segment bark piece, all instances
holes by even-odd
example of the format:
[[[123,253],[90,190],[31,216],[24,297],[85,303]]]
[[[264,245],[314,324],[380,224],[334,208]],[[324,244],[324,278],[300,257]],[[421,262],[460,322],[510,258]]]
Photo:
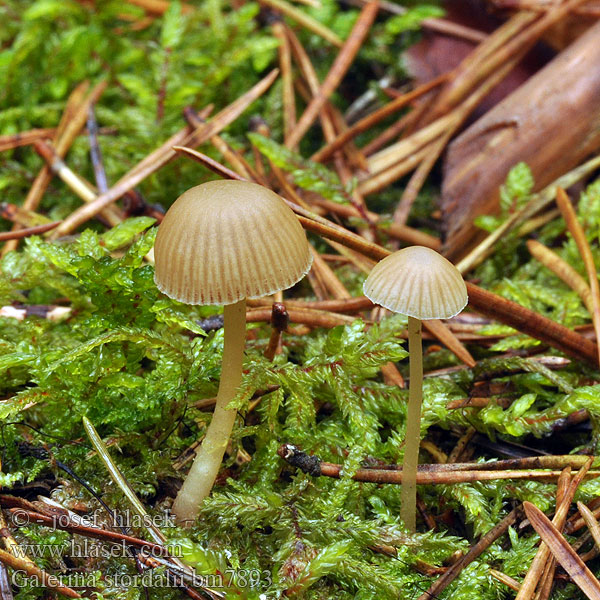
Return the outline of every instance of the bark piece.
[[[485,235],[472,224],[477,215],[498,213],[499,204],[499,189],[511,167],[523,160],[531,167],[538,191],[572,168],[600,146],[600,68],[600,23],[598,23],[523,85],[453,141],[449,148],[445,163],[441,205],[446,236],[445,255],[456,260]]]

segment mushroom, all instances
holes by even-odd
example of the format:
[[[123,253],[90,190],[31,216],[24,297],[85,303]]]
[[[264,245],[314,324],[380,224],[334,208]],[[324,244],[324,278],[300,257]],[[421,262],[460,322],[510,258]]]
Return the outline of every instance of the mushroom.
[[[461,312],[468,300],[466,285],[460,273],[453,264],[432,249],[420,246],[411,246],[398,251],[380,261],[371,271],[364,283],[364,293],[370,300],[394,312],[408,315],[408,330],[410,378],[404,457],[402,472],[401,517],[409,531],[416,531],[416,481],[420,436],[420,421],[422,397],[423,368],[422,363],[421,320],[449,318]]]
[[[193,187],[178,198],[167,212],[158,230],[155,245],[155,282],[160,291],[172,298],[187,304],[224,305],[224,345],[221,377],[214,413],[204,439],[186,479],[171,509],[179,523],[189,526],[197,516],[200,503],[210,492],[217,474],[235,421],[236,411],[227,409],[241,382],[246,326],[246,298],[257,298],[291,287],[307,273],[312,263],[312,257],[304,231],[294,213],[276,193],[258,184],[243,181],[219,180]]]

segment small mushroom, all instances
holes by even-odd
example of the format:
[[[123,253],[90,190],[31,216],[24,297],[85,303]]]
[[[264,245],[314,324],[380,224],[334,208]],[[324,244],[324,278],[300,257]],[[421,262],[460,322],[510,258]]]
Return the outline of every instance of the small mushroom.
[[[178,522],[189,526],[197,515],[200,503],[210,492],[217,474],[235,421],[236,411],[226,408],[235,395],[241,382],[246,326],[246,298],[258,298],[292,286],[308,272],[313,260],[304,231],[293,212],[276,193],[255,183],[229,180],[207,182],[190,189],[180,196],[167,212],[159,228],[155,244],[155,282],[160,291],[170,297],[187,304],[224,305],[224,344],[221,378],[213,417],[190,471],[174,503],[172,510]]]
[[[460,273],[453,264],[433,250],[420,246],[411,246],[396,252],[382,260],[372,269],[363,286],[365,295],[372,301],[394,312],[408,315],[408,329],[410,380],[404,457],[402,473],[401,516],[407,528],[413,532],[416,528],[416,481],[420,436],[420,421],[422,397],[423,368],[422,361],[421,320],[449,318],[461,312],[468,300],[466,285]]]

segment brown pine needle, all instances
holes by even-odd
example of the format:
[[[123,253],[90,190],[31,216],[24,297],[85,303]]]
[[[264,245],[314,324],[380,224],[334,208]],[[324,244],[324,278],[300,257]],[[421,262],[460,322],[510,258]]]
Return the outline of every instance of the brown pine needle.
[[[462,343],[458,339],[452,331],[439,320],[435,319],[423,321],[423,326],[443,344],[465,364],[471,368],[475,366],[476,362],[470,353]]]
[[[527,240],[527,247],[532,256],[553,272],[573,290],[577,293],[586,307],[591,316],[594,314],[594,307],[590,288],[588,284],[574,268],[553,251],[536,240]]]
[[[263,4],[283,14],[317,35],[318,35],[335,46],[342,47],[344,42],[332,31],[302,11],[296,8],[284,0],[258,0]]]
[[[95,86],[91,92],[86,96],[90,82],[84,81],[73,90],[68,99],[53,140],[57,154],[63,158],[85,124],[90,106],[94,105],[100,97],[106,87],[106,82],[102,82]],[[38,174],[23,203],[23,208],[28,210],[35,211],[53,177],[53,173],[46,164]],[[17,248],[17,242],[13,240],[7,242],[2,250],[3,256],[10,251]]]
[[[517,595],[515,600],[530,600],[541,577],[547,561],[550,555],[550,550],[547,544],[541,544],[532,563]],[[579,469],[577,473],[573,478],[566,492],[562,494],[562,501],[557,505],[555,514],[552,521],[553,526],[557,528],[557,531],[561,531],[564,527],[566,522],[568,510],[578,486],[587,474],[592,463],[592,459],[589,457],[587,463]],[[570,471],[570,467],[566,467],[565,471]]]
[[[283,23],[279,22],[273,24],[272,29],[274,35],[279,42],[279,64],[281,72],[282,82],[283,121],[284,131],[284,138],[287,147],[287,140],[296,123],[296,107],[291,59],[291,51],[289,42]]]
[[[357,122],[312,156],[311,160],[318,162],[323,162],[329,159],[335,151],[341,148],[345,143],[359,134],[369,129],[390,115],[400,110],[414,100],[427,93],[431,90],[447,80],[448,74],[443,74],[411,91],[396,98],[383,107],[374,112]]]
[[[431,600],[438,597],[441,592],[453,581],[457,578],[464,569],[475,560],[484,552],[515,523],[521,512],[519,509],[513,509],[507,516],[484,535],[480,539],[464,556],[455,563],[437,580],[433,583],[427,591],[417,598],[417,600]]]
[[[0,232],[0,241],[15,240],[20,239],[34,235],[38,235],[49,231],[59,226],[62,221],[57,221],[53,222],[47,223],[24,229],[20,229],[14,231]]]
[[[330,96],[338,86],[354,59],[370,29],[378,10],[377,0],[372,0],[362,11],[348,37],[333,63],[318,93],[309,104],[285,142],[290,148],[298,144],[314,121]],[[267,0],[272,3],[275,0]]]
[[[557,190],[556,201],[559,208],[564,219],[568,230],[571,234],[577,246],[587,272],[589,281],[591,295],[592,309],[592,316],[597,343],[599,344],[599,363],[600,361],[600,287],[592,253],[583,230],[568,196],[560,186]]]
[[[597,548],[600,549],[600,525],[597,520],[593,513],[586,505],[581,502],[577,502],[577,505],[579,512],[588,528],[594,540],[594,542]]]
[[[528,502],[523,503],[528,520],[550,550],[555,558],[570,576],[573,581],[584,593],[591,600],[600,600],[600,583],[577,554],[571,547],[552,522],[534,505]]]
[[[176,154],[172,148],[173,142],[169,140],[168,145],[164,144],[155,153],[155,161],[149,164],[148,157],[142,161],[105,193],[100,195],[94,202],[83,206],[72,213],[55,231],[53,238],[68,234],[104,209],[172,159]],[[209,139],[235,120],[246,108],[266,91],[277,77],[279,71],[275,69],[247,92],[219,113],[202,127],[180,142],[186,145],[198,145]]]
[[[52,139],[56,134],[56,129],[52,128],[46,128],[44,129],[34,129],[14,134],[4,135],[0,135],[0,152],[32,144],[35,141],[39,139]]]

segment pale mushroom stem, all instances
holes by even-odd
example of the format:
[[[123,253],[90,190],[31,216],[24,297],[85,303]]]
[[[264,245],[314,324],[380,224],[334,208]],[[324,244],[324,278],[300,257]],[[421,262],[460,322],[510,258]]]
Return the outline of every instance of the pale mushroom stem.
[[[402,472],[401,503],[400,515],[406,527],[412,532],[416,532],[416,482],[420,440],[420,429],[423,375],[422,354],[421,320],[408,316],[409,369],[410,373],[409,396],[407,411],[407,420],[405,440],[405,448]]]
[[[172,511],[178,523],[189,527],[197,517],[200,505],[204,498],[209,495],[219,470],[237,414],[235,410],[229,410],[225,408],[235,396],[241,383],[246,329],[246,301],[243,299],[236,303],[224,306],[224,347],[222,361],[222,372],[213,416],[201,446],[198,451],[187,477],[173,504]]]

